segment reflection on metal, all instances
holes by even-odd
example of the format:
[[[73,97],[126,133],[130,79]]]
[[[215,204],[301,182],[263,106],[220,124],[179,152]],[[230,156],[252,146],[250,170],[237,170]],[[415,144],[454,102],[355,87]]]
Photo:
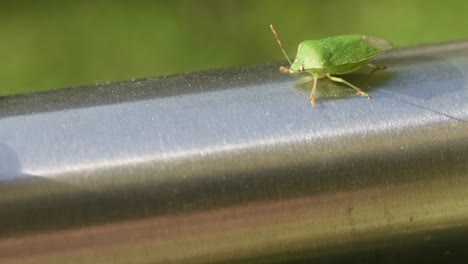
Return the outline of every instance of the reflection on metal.
[[[135,81],[10,97],[0,98],[0,263],[263,263],[271,261],[288,262],[389,263],[422,260],[467,261],[468,240],[468,42],[390,51],[375,62],[388,64],[391,68],[369,75],[366,70],[348,76],[349,81],[364,88],[374,98],[369,101],[353,95],[353,90],[327,81],[319,82],[317,109],[311,110],[307,91],[296,85],[294,78],[279,73],[276,66],[219,71]]]

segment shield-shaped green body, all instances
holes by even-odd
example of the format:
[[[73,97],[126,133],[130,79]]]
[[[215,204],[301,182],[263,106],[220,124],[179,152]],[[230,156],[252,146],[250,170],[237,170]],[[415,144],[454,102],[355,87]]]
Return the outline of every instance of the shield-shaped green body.
[[[368,61],[372,59],[381,52],[392,48],[392,46],[388,41],[379,38],[360,35],[345,35],[316,40],[305,40],[299,44],[297,55],[290,68],[290,73],[302,72],[304,71],[318,76],[318,78],[322,77],[326,74],[344,74],[355,71],[362,67],[367,65]]]

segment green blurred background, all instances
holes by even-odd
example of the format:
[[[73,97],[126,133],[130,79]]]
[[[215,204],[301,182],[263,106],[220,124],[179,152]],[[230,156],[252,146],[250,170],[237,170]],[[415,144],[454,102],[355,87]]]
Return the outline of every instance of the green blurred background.
[[[69,87],[103,82],[165,75],[210,69],[284,61],[283,56],[276,43],[268,25],[273,23],[281,37],[288,53],[293,56],[298,43],[304,39],[314,39],[333,35],[354,33],[378,36],[391,41],[398,47],[468,39],[468,0],[454,0],[434,1],[430,0],[408,1],[401,0],[387,1],[368,0],[354,1],[181,1],[95,1],[3,1],[0,5],[0,95]]]

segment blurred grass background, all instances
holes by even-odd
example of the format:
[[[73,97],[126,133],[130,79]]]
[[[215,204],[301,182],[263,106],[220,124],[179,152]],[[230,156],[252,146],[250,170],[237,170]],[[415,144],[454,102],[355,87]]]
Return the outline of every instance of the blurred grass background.
[[[315,39],[333,35],[353,33],[378,36],[389,40],[399,47],[462,40],[468,39],[468,1],[462,0],[431,1],[425,0],[391,1],[362,0],[358,1],[255,1],[251,0],[223,1],[210,0],[200,1],[46,1],[3,1],[0,5],[0,95],[12,94],[129,79],[165,75],[209,69],[285,61],[269,28],[270,23],[274,24],[290,56],[294,56],[298,43],[305,39]]]

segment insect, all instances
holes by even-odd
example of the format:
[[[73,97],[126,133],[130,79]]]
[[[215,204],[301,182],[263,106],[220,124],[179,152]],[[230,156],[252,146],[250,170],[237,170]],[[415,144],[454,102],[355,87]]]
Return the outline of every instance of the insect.
[[[357,94],[366,97],[370,99],[371,97],[356,86],[339,77],[332,75],[341,75],[350,73],[367,66],[371,67],[374,71],[387,68],[383,66],[371,64],[368,62],[375,57],[381,52],[392,48],[392,44],[384,39],[361,35],[345,35],[316,40],[305,40],[299,44],[297,54],[292,63],[285,51],[278,35],[272,24],[270,26],[272,31],[283,53],[290,65],[286,67],[282,66],[280,70],[286,73],[295,74],[304,72],[310,74],[312,78],[308,77],[305,81],[313,81],[313,86],[310,96],[310,100],[313,108],[316,108],[315,99],[317,80],[323,78],[327,78],[335,82],[343,83],[356,90]]]

